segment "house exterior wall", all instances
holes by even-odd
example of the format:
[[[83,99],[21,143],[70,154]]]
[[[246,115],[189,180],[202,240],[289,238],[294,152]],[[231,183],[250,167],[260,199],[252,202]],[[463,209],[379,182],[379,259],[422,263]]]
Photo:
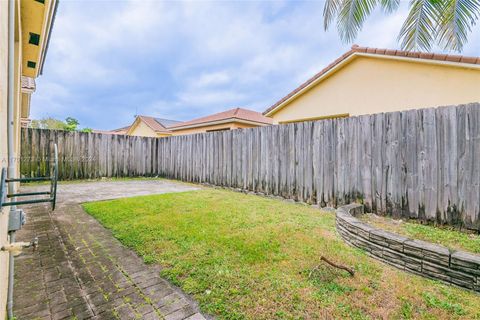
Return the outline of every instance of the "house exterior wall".
[[[5,168],[8,166],[7,131],[8,97],[8,23],[8,1],[0,1],[0,75],[0,83],[0,168]],[[22,103],[21,84],[22,39],[21,35],[20,14],[20,3],[16,1],[15,38],[14,53],[15,51],[14,64],[14,137],[15,159],[19,159],[20,131],[20,111]],[[7,298],[8,276],[8,262],[9,256],[8,252],[0,251],[0,319],[5,319],[5,309]],[[0,215],[0,247],[8,243],[8,215],[9,207],[2,207]],[[17,166],[17,175],[19,171],[19,166]]]
[[[6,76],[8,68],[8,1],[0,1],[0,74],[2,75],[0,78],[0,152],[1,167],[7,167],[7,114],[7,91],[8,89]],[[0,251],[0,319],[5,319],[5,313],[6,297],[8,281],[8,253]],[[8,213],[8,208],[0,208],[0,246],[5,245],[8,241],[7,235]]]
[[[144,123],[141,121],[136,121],[136,123],[134,123],[134,127],[130,130],[129,135],[136,136],[155,137],[156,137],[156,134],[154,130],[153,130]]]
[[[21,110],[23,102],[23,96],[21,92],[22,57],[23,53],[22,49],[22,39],[20,36],[18,41],[15,42],[15,55],[14,64],[15,72],[14,79],[15,83],[14,92],[14,150],[16,154],[16,159],[20,159],[21,133],[21,126],[20,122],[21,116]],[[20,171],[20,163],[21,162],[17,161],[16,168],[16,175],[18,178]]]
[[[480,101],[480,69],[449,66],[445,64],[439,64],[416,62],[409,60],[378,58],[358,56],[327,78],[323,80],[270,116],[277,123],[304,119],[346,114],[353,115],[369,114],[467,103]]]
[[[128,135],[134,136],[153,137],[165,137],[170,136],[169,134],[165,134],[157,133],[142,121],[136,121],[136,123],[134,123],[133,127],[129,133]]]
[[[225,130],[225,129],[229,130],[246,128],[250,128],[257,127],[256,125],[247,124],[235,122],[230,122],[222,124],[206,126],[199,127],[180,130],[173,131],[174,136],[200,133],[204,133],[208,131],[215,130]]]
[[[46,43],[51,25],[50,23],[53,18],[55,1],[51,0],[39,1],[25,1],[15,0],[14,61],[13,74],[14,78],[13,99],[14,106],[13,133],[14,156],[16,163],[16,176],[19,176],[20,168],[19,164],[21,136],[21,117],[28,118],[30,107],[30,94],[22,94],[21,81],[21,75],[27,75],[35,78],[39,74],[40,62],[46,49]],[[0,1],[0,131],[0,168],[8,168],[8,124],[8,46],[9,22],[8,24],[9,6],[9,1]],[[8,282],[8,262],[9,256],[8,252],[0,251],[0,319],[5,319]],[[9,207],[2,207],[0,215],[0,247],[8,243],[8,215]],[[39,46],[28,44],[27,34],[31,31],[39,34],[41,41]],[[23,68],[27,60],[32,60],[36,62],[36,68]]]

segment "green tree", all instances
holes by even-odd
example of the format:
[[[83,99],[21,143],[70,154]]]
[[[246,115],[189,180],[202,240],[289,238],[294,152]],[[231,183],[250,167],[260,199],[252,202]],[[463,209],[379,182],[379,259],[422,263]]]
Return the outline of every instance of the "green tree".
[[[68,117],[63,121],[49,117],[38,120],[32,120],[30,126],[30,127],[38,129],[62,130],[69,131],[91,132],[94,131],[90,128],[86,128],[80,129],[78,120],[72,117]]]
[[[79,121],[76,119],[71,117],[67,117],[65,121],[65,123],[64,130],[69,131],[77,131],[78,125],[79,125]]]
[[[398,38],[404,50],[411,50],[430,51],[435,44],[446,50],[453,50],[461,52],[470,32],[475,25],[480,15],[480,0],[410,0],[408,15],[401,28]],[[323,14],[325,31],[335,20],[339,35],[344,42],[352,42],[360,31],[366,19],[379,5],[383,12],[388,14],[398,9],[401,0],[326,0]]]
[[[42,129],[63,130],[64,130],[65,126],[65,124],[63,121],[49,117],[38,120],[32,120],[30,124],[31,128]]]

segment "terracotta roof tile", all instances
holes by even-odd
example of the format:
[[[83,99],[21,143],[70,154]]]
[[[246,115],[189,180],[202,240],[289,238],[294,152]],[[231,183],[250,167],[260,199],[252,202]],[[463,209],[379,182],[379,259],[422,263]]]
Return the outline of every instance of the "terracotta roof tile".
[[[237,120],[243,120],[261,123],[266,124],[272,124],[272,119],[264,116],[260,113],[255,111],[241,108],[233,109],[199,118],[177,124],[169,127],[171,130],[180,129],[187,126],[191,126],[203,124],[207,124],[213,122],[232,119],[232,121]]]
[[[111,130],[95,130],[97,129],[92,130],[93,133],[110,134],[121,135],[126,134],[127,130],[131,127],[129,126],[128,126],[120,128]]]
[[[389,55],[394,55],[396,54],[396,50],[388,49],[387,48],[384,54]]]
[[[156,132],[164,133],[168,133],[171,131],[166,127],[166,123],[176,123],[179,121],[163,119],[147,116],[140,115],[137,117],[153,130]]]
[[[319,72],[277,102],[273,105],[263,112],[264,115],[275,109],[289,99],[318,79],[354,53],[366,53],[382,55],[416,58],[422,60],[432,60],[443,61],[458,62],[477,65],[480,64],[480,57],[471,57],[456,55],[439,54],[416,52],[412,52],[399,50],[363,47],[354,44],[349,51],[345,53]]]
[[[479,64],[480,62],[480,58],[475,57],[471,57],[461,56],[460,62],[464,63],[468,63],[475,64],[475,63]]]
[[[126,126],[124,127],[123,127],[116,129],[110,131],[115,132],[120,134],[123,133],[126,133],[130,127],[131,126]]]
[[[432,59],[441,61],[445,61],[445,60],[447,56],[446,54],[434,54],[433,58]]]
[[[375,53],[380,54],[386,54],[384,53],[388,50],[386,49],[377,49],[377,52]]]
[[[420,53],[420,56],[418,56],[422,59],[432,59],[433,57],[433,53]]]
[[[460,62],[460,61],[462,57],[463,56],[457,55],[447,55],[447,56],[446,60],[454,62]]]

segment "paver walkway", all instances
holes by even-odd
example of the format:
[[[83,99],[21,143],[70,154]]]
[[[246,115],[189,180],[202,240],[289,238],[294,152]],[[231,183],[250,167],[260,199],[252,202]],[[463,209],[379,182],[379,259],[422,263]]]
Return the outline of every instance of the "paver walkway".
[[[197,304],[180,290],[163,279],[159,275],[160,267],[147,265],[135,253],[124,247],[104,228],[93,218],[84,212],[80,204],[81,202],[124,197],[129,196],[193,190],[192,186],[161,180],[80,183],[59,185],[57,208],[54,212],[50,212],[49,205],[39,205],[24,207],[27,214],[27,223],[21,231],[17,233],[17,241],[31,241],[36,235],[39,239],[39,248],[34,252],[30,249],[25,249],[24,253],[15,259],[14,311],[17,319],[165,319],[171,320],[182,319],[194,320],[205,319],[199,312]]]

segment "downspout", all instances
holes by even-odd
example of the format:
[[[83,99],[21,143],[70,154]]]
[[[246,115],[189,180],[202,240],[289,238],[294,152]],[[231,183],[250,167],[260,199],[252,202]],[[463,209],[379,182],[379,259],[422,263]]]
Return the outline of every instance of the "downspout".
[[[14,70],[14,58],[15,14],[15,0],[9,0],[8,29],[8,82],[7,105],[7,134],[8,168],[7,167],[8,178],[15,178],[16,173],[14,147]],[[9,254],[9,276],[7,298],[7,311],[8,319],[13,319],[13,297],[14,275],[14,257],[12,251]],[[9,239],[10,243],[15,243],[15,232],[9,232]],[[15,193],[14,184],[9,182],[8,187],[8,193]],[[17,209],[14,206],[10,207],[10,211],[14,211]]]

